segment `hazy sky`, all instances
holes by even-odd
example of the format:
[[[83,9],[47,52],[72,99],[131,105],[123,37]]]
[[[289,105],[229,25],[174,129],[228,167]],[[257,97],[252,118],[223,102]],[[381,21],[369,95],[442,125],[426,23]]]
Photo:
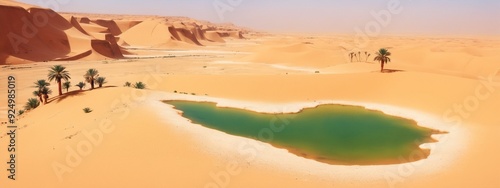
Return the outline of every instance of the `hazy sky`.
[[[366,26],[373,31],[379,30],[381,34],[419,34],[470,35],[500,35],[500,0],[84,0],[20,0],[23,2],[51,8],[64,12],[81,12],[123,14],[138,14],[176,16],[185,16],[215,22],[228,22],[264,31],[293,32],[308,32],[325,33],[329,32],[344,33],[354,33],[358,27],[360,31],[366,31]],[[390,14],[391,20],[385,25],[381,24],[370,12],[387,12],[390,3],[399,3],[398,12]],[[49,5],[48,2],[60,2],[55,5]],[[215,8],[213,4],[217,4],[219,8]],[[46,5],[39,3],[47,1]]]

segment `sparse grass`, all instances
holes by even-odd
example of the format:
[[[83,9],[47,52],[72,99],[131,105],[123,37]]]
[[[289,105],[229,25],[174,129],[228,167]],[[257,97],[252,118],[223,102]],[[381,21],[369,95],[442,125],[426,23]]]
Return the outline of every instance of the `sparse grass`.
[[[196,93],[191,93],[191,95],[196,95]]]
[[[321,72],[319,71],[315,71],[316,74],[319,74]]]
[[[19,117],[20,116],[25,113],[25,110],[19,110],[18,113]]]
[[[175,89],[174,93],[178,93],[177,89],[176,91]]]
[[[93,110],[87,107],[88,108],[84,108],[83,111],[86,113],[91,113]]]

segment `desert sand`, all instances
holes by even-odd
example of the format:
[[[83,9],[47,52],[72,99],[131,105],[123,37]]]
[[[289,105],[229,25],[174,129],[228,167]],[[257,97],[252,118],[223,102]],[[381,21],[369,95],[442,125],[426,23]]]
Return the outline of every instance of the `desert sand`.
[[[55,65],[64,65],[71,75],[72,85],[84,80],[83,76],[89,68],[96,68],[109,82],[102,87],[89,91],[89,83],[82,92],[75,86],[62,96],[57,96],[57,84],[52,82],[50,88],[54,91],[47,103],[18,117],[16,181],[0,181],[7,187],[215,187],[499,187],[500,152],[495,149],[500,141],[500,119],[497,114],[500,101],[500,38],[488,36],[468,37],[412,36],[380,36],[372,39],[361,49],[348,50],[357,38],[349,35],[262,33],[228,24],[222,25],[180,17],[98,15],[78,13],[59,13],[14,1],[2,0],[0,4],[0,88],[0,96],[7,96],[7,75],[16,76],[17,104],[19,110],[32,95],[34,82],[39,79],[46,79],[49,68]],[[160,101],[174,99],[217,102],[218,105],[271,113],[296,112],[303,108],[326,104],[357,105],[416,120],[419,125],[448,132],[448,134],[433,136],[438,142],[420,146],[431,149],[430,157],[420,161],[395,165],[355,166],[330,165],[299,157],[288,152],[257,141],[230,135],[194,124],[180,116],[178,111]],[[15,48],[9,40],[9,33],[22,33],[24,16],[34,24],[38,32]],[[380,65],[372,59],[378,48],[388,48],[392,53],[392,61],[386,65],[387,73],[380,73]],[[0,146],[7,148],[9,140],[6,124],[0,126]],[[33,18],[37,14],[53,14],[42,27],[37,27]],[[140,82],[146,83],[147,90],[139,90],[123,86],[125,82]],[[6,100],[0,100],[0,122],[7,122]],[[0,161],[9,161],[7,152],[1,152]],[[9,172],[2,169],[0,177],[6,178]],[[87,107],[94,111],[87,114],[81,110]],[[352,52],[358,54],[352,61],[348,55]]]

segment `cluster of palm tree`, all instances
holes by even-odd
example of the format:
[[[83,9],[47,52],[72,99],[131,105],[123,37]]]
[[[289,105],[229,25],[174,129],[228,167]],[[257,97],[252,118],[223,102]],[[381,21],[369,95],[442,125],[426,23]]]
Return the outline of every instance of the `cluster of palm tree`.
[[[40,101],[40,103],[46,104],[50,94],[52,93],[52,90],[47,86],[50,86],[50,83],[45,80],[39,80],[34,83],[34,87],[38,89],[32,92],[35,97],[38,97]],[[38,106],[37,104],[36,106]],[[36,108],[35,106],[34,108]]]
[[[391,56],[391,52],[387,51],[389,50],[385,48],[381,48],[376,52],[376,56],[374,59],[374,61],[379,61],[381,65],[381,72],[385,71],[384,70],[384,65],[391,61],[392,60],[388,57]],[[372,55],[371,54],[367,52],[361,53],[361,51],[360,51],[357,53],[353,52],[349,53],[349,55],[351,62],[354,62],[355,59],[358,62],[362,62],[360,61],[365,60],[365,62],[368,62],[368,58]],[[362,57],[362,54],[364,54],[364,57]]]
[[[55,65],[49,69],[48,80],[42,79],[35,82],[33,87],[37,89],[33,93],[34,96],[39,98],[30,98],[24,107],[25,107],[25,110],[31,110],[37,108],[41,103],[45,105],[48,103],[49,95],[51,95],[53,91],[49,88],[50,84],[49,81],[55,81],[58,85],[58,92],[59,96],[63,96],[63,88],[68,93],[71,86],[71,82],[69,81],[71,78],[70,74],[63,65]],[[99,72],[95,69],[89,69],[84,76],[85,81],[91,85],[90,90],[93,90],[96,82],[100,88],[107,82],[105,77],[99,77]],[[86,86],[85,82],[79,82],[76,86],[82,90]]]
[[[367,52],[361,53],[361,51],[356,52],[358,53],[353,52],[349,53],[349,55],[351,62],[355,62],[353,61],[356,60],[356,62],[362,62],[364,59],[364,62],[368,62],[368,58],[372,55],[371,54]],[[362,55],[364,54],[364,58]]]

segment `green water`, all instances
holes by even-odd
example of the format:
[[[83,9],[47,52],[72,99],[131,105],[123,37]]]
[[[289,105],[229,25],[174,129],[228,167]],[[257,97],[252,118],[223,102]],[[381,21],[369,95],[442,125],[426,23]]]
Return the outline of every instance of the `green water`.
[[[315,108],[306,109],[296,114],[272,114],[258,113],[241,109],[216,107],[215,103],[179,101],[165,101],[165,103],[173,105],[177,109],[183,111],[183,116],[195,123],[233,135],[255,139],[271,144],[276,147],[288,149],[291,153],[307,158],[330,164],[353,165],[365,165],[394,164],[414,161],[426,158],[430,151],[422,150],[417,145],[431,141],[430,136],[435,132],[431,129],[417,126],[415,121],[398,117],[390,116],[378,111],[368,110],[361,107],[337,105],[322,105]]]

